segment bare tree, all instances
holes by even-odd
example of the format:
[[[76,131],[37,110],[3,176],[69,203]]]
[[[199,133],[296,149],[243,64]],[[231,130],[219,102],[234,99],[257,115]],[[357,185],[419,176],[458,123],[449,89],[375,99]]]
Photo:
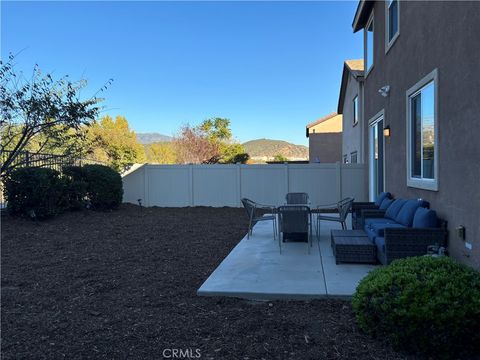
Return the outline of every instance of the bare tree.
[[[43,74],[37,65],[35,65],[31,79],[27,79],[21,73],[17,74],[14,69],[14,56],[10,55],[7,62],[0,61],[0,152],[2,156],[2,161],[0,169],[0,177],[5,177],[15,168],[23,165],[26,160],[21,156],[27,149],[32,157],[48,150],[51,153],[56,152],[66,156],[75,156],[80,154],[85,125],[89,125],[98,115],[101,108],[98,103],[102,100],[95,95],[86,99],[81,99],[80,95],[81,91],[86,85],[86,80],[71,82],[67,75],[55,81],[50,74]],[[109,80],[99,92],[104,91],[113,80]]]
[[[217,163],[221,156],[218,143],[212,142],[202,130],[198,128],[191,128],[189,125],[182,127],[179,135],[174,138],[173,143],[176,152],[177,162],[184,164],[208,164]]]

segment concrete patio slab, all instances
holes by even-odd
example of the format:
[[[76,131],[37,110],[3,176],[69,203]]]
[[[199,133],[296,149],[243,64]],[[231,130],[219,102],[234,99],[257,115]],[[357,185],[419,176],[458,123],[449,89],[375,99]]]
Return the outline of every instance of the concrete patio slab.
[[[279,251],[278,241],[273,239],[272,223],[268,221],[262,221],[254,227],[253,235],[248,240],[246,235],[202,285],[196,293],[201,296],[227,296],[261,300],[278,299],[309,299],[330,296],[348,297],[353,294],[358,283],[375,266],[359,264],[344,264],[336,265],[332,250],[330,246],[330,229],[339,227],[338,223],[322,222],[320,238],[320,242],[314,237],[313,245],[309,255],[307,251],[307,244],[300,242],[287,242],[282,244],[282,255]]]

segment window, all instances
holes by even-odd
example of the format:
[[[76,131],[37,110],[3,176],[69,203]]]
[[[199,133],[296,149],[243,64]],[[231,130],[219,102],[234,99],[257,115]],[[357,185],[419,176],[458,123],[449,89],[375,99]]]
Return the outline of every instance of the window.
[[[343,156],[343,163],[346,164],[348,163],[347,156],[347,154],[346,154],[344,155]]]
[[[437,138],[437,115],[436,111],[437,101],[436,95],[437,77],[437,69],[424,78],[407,92],[407,121],[408,135],[407,160],[408,172],[407,185],[429,190],[438,190],[437,173],[438,161]]]
[[[354,100],[353,98],[353,125],[355,125],[358,123],[359,117],[358,100],[358,96],[355,96]]]
[[[389,48],[391,46],[398,36],[399,32],[399,7],[400,5],[399,0],[387,0],[386,3],[386,52]]]
[[[355,151],[351,153],[351,159],[350,163],[355,164],[357,163],[357,151]]]
[[[368,76],[368,73],[373,65],[374,59],[374,22],[373,13],[372,16],[367,24],[365,32],[365,50],[364,54],[365,58],[364,62],[365,62],[366,73]]]

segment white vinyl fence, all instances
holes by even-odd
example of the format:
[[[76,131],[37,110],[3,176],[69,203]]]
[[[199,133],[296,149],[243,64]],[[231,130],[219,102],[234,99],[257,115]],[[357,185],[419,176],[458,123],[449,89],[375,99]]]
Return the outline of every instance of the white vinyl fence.
[[[312,206],[335,202],[347,196],[354,197],[356,201],[367,201],[367,196],[364,177],[366,173],[364,165],[358,164],[287,164],[245,165],[236,164],[220,165],[144,165],[123,176],[124,195],[123,202],[138,204],[140,198],[143,206],[182,207],[190,206],[241,207],[240,199],[245,197],[264,204],[279,205],[284,204],[286,192],[305,192],[309,194]]]

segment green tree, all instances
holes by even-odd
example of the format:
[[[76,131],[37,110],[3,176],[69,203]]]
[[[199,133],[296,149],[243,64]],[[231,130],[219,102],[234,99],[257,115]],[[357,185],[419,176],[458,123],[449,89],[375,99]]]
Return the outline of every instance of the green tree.
[[[114,119],[109,116],[105,116],[99,121],[95,121],[89,128],[87,133],[88,149],[89,156],[96,160],[107,163],[120,172],[125,170],[131,165],[135,163],[143,163],[145,160],[145,152],[143,146],[139,142],[134,131],[130,129],[127,119],[122,116],[118,116]]]
[[[0,172],[2,178],[9,174],[17,167],[21,167],[27,164],[27,159],[21,155],[26,151],[30,151],[32,156],[42,153],[54,153],[77,158],[81,156],[81,147],[84,137],[84,128],[89,126],[98,114],[100,109],[99,102],[102,100],[95,96],[81,101],[80,92],[87,84],[85,80],[73,82],[66,76],[56,79],[50,74],[43,74],[36,64],[33,70],[32,76],[26,77],[21,73],[17,73],[14,68],[14,56],[10,55],[7,62],[0,61],[0,151],[3,155]],[[105,90],[110,81],[101,90]]]
[[[288,161],[288,158],[287,158],[281,154],[276,154],[273,159],[273,161],[278,162],[284,162]]]
[[[175,164],[177,159],[175,151],[172,143],[168,142],[160,142],[154,143],[144,145],[145,150],[146,160],[148,163],[159,164]]]

